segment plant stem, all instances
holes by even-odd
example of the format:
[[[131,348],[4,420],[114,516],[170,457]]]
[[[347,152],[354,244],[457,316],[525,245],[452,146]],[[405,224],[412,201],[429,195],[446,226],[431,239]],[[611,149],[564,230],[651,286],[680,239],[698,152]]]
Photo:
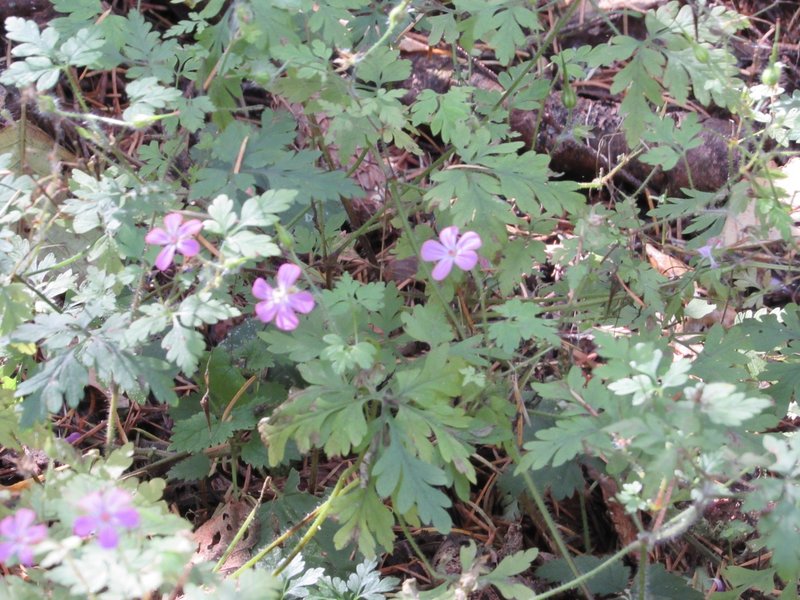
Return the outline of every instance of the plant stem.
[[[113,380],[109,386],[110,398],[108,408],[107,424],[105,446],[105,451],[106,455],[110,454],[113,448],[115,433],[115,424],[119,398],[119,387]]]
[[[265,479],[260,492],[259,498],[233,538],[223,554],[213,568],[212,571],[217,573],[222,567],[230,555],[234,550],[254,520],[257,510],[261,506],[266,489],[272,478],[268,477]]]
[[[581,572],[573,560],[556,524],[551,515],[538,488],[530,475],[527,471],[523,471],[522,475],[528,488],[530,494],[542,516],[547,526],[548,530],[564,560],[576,578],[572,583],[576,584],[574,587],[580,586],[584,596],[588,599],[594,598],[581,576]],[[518,450],[514,447],[512,451],[514,462],[518,463],[520,458]]]
[[[433,567],[427,559],[419,546],[413,538],[403,517],[397,512],[397,518],[402,531],[406,539],[424,567],[430,577],[432,582],[436,580],[436,573]]]
[[[305,524],[314,519],[305,534],[298,543],[275,570],[272,575],[277,575],[285,569],[291,561],[311,540],[316,535],[331,509],[334,500],[341,495],[346,493],[358,485],[361,480],[357,479],[344,486],[344,481],[348,478],[358,469],[359,460],[342,473],[327,499],[299,523],[285,532],[260,551],[229,576],[235,580],[246,570],[252,567],[273,550],[288,540]]]
[[[406,235],[413,251],[416,257],[420,255],[420,248],[408,222],[408,216],[403,206],[393,182],[389,182],[393,187],[391,196],[396,199],[394,203],[400,218],[404,234]],[[426,285],[426,289],[430,288],[446,312],[451,322],[457,330],[459,339],[462,340],[466,337],[460,321],[457,317],[449,303],[444,298],[437,283]],[[428,278],[432,279],[430,266],[423,262],[425,272]]]
[[[358,463],[353,463],[355,464],[342,474],[327,500],[323,504],[319,509],[317,516],[304,535],[292,551],[288,554],[277,568],[272,572],[273,576],[279,575],[313,538],[319,531],[332,507],[334,500],[354,488],[360,483],[360,479],[356,479],[344,487],[344,480],[354,472],[355,468]]]
[[[564,592],[583,584],[590,579],[603,571],[635,549],[644,543],[638,540],[630,543],[596,567],[590,570],[571,581],[558,586],[541,594],[532,596],[532,600],[542,600],[559,595]]]

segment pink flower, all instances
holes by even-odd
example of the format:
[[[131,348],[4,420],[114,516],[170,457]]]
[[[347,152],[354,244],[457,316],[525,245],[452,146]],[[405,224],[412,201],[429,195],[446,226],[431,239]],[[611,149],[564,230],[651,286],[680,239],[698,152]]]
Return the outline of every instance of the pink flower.
[[[134,529],[139,525],[140,517],[138,512],[132,505],[132,499],[129,492],[115,488],[111,488],[104,491],[92,492],[81,500],[78,505],[86,514],[77,518],[73,526],[73,531],[77,536],[85,537],[95,531],[100,546],[107,549],[115,548],[119,540],[119,529]]]
[[[199,233],[202,228],[202,222],[197,219],[192,219],[182,224],[183,216],[178,213],[170,213],[163,218],[166,229],[155,228],[148,232],[145,238],[146,243],[164,246],[158,255],[155,264],[159,270],[166,270],[172,263],[176,252],[188,257],[198,254],[200,250],[200,244],[192,237]]]
[[[264,301],[256,303],[255,312],[260,320],[267,323],[274,319],[276,326],[280,329],[286,331],[295,329],[299,322],[295,312],[306,314],[313,310],[315,302],[311,293],[304,291],[298,291],[295,284],[301,273],[301,269],[294,264],[286,263],[279,268],[276,280],[278,284],[276,288],[271,287],[263,278],[256,278],[252,288],[253,296]]]
[[[477,264],[478,256],[475,251],[481,247],[482,241],[477,233],[470,231],[465,232],[462,236],[459,236],[459,227],[451,226],[443,229],[438,236],[440,241],[430,240],[423,243],[421,250],[421,256],[423,260],[437,263],[432,272],[433,279],[439,281],[447,277],[452,268],[453,264],[466,271],[470,270]]]
[[[45,524],[34,525],[37,516],[33,510],[21,507],[15,514],[5,517],[0,523],[0,535],[2,539],[0,543],[0,562],[5,563],[15,554],[22,565],[29,566],[33,563],[33,547],[47,537],[47,528]]]

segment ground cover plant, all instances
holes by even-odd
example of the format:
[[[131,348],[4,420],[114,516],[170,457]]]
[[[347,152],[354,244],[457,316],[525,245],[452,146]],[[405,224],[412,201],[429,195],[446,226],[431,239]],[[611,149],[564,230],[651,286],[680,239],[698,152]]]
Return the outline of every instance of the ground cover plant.
[[[796,434],[800,331],[796,231],[800,92],[796,92],[800,11],[790,2],[484,0],[178,1],[29,0],[0,9],[5,24],[0,150],[0,474],[0,590],[12,598],[549,598],[797,598],[800,575],[800,443]]]

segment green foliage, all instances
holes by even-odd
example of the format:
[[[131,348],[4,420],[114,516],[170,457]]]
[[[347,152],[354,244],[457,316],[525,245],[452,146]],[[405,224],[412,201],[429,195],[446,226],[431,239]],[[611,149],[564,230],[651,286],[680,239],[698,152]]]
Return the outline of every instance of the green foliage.
[[[440,468],[416,458],[409,448],[401,432],[394,428],[389,429],[390,442],[373,468],[372,474],[376,479],[375,486],[378,493],[383,497],[392,496],[396,509],[401,514],[406,514],[415,509],[423,523],[431,524],[443,533],[448,533],[452,525],[450,517],[446,510],[451,504],[447,496],[434,487],[449,483],[445,474]]]
[[[613,36],[609,47],[598,46],[593,49],[586,62],[590,67],[630,59],[626,66],[615,75],[611,93],[625,92],[620,107],[626,138],[631,146],[635,145],[649,127],[658,128],[659,119],[651,109],[651,105],[660,105],[665,90],[681,104],[686,103],[690,90],[700,103],[706,105],[713,101],[716,105],[738,110],[743,84],[736,76],[736,59],[727,48],[718,46],[719,42],[747,25],[745,19],[721,6],[710,8],[704,6],[697,9],[673,1],[647,13],[645,19],[648,37],[641,41],[625,35]],[[703,11],[702,17],[696,14],[695,10]],[[669,143],[668,137],[657,139]],[[688,130],[684,135],[692,136]]]
[[[545,321],[537,316],[542,310],[534,304],[526,304],[515,298],[494,310],[506,319],[490,324],[488,329],[489,337],[496,342],[499,347],[508,352],[513,352],[518,346],[520,342],[533,339],[542,340],[553,345],[558,345],[560,340],[552,324]]]
[[[614,563],[611,567],[601,572],[587,580],[587,586],[592,593],[602,595],[621,593],[627,587],[630,574],[628,568],[618,563]],[[555,559],[536,569],[536,576],[555,583],[563,583],[569,581],[575,576],[563,559]],[[604,560],[602,556],[578,556],[573,559],[581,573],[586,573],[601,564]]]
[[[693,101],[735,114],[753,142],[740,145],[742,176],[717,193],[686,189],[682,198],[659,197],[644,220],[636,201],[609,187],[609,206],[588,202],[606,180],[582,184],[560,177],[550,156],[526,148],[510,127],[510,111],[539,109],[553,89],[528,45],[547,53],[540,9],[523,0],[455,0],[432,9],[422,3],[389,5],[365,0],[187,3],[186,17],[165,31],[142,10],[119,15],[96,0],[56,0],[61,15],[45,26],[13,16],[5,24],[12,60],[0,77],[3,85],[34,88],[39,112],[74,123],[93,160],[69,173],[65,198],[51,198],[49,175],[61,173],[55,164],[22,175],[24,152],[0,161],[0,443],[43,450],[56,468],[17,502],[36,508],[55,534],[28,576],[52,597],[143,597],[183,589],[186,597],[383,599],[399,582],[380,577],[374,555],[392,551],[397,528],[454,529],[454,502],[470,500],[489,463],[484,446],[498,457],[515,454],[522,434],[524,454],[498,483],[518,511],[531,476],[547,484],[554,501],[584,490],[584,467],[614,481],[644,545],[684,533],[711,500],[740,495],[745,510],[759,514],[754,543],[772,552],[770,568],[759,574],[726,571],[733,585],[767,590],[773,574],[790,584],[800,576],[800,452],[796,437],[769,434],[799,395],[800,310],[795,305],[743,314],[735,324],[679,337],[672,326],[697,308],[689,303],[698,282],[707,292],[707,310],[734,299],[738,287],[763,287],[764,267],[712,245],[727,218],[754,202],[765,223],[789,239],[791,223],[768,165],[767,137],[784,146],[799,139],[798,94],[783,95],[775,55],[761,84],[747,88],[728,43],[747,22],[722,6],[669,1],[644,15],[644,39],[617,34],[604,46],[565,49],[551,58],[565,88],[601,66],[615,67],[611,93],[621,95],[620,116],[631,157],[668,172],[702,143],[702,125],[694,115],[677,119],[666,109]],[[112,412],[132,403],[166,402],[173,425],[167,455],[172,480],[201,481],[222,462],[244,462],[259,477],[286,477],[285,487],[259,509],[264,545],[311,514],[320,520],[297,547],[306,556],[282,565],[278,554],[224,582],[205,565],[185,568],[192,550],[183,521],[165,511],[162,481],[125,482],[144,518],[141,535],[117,553],[104,553],[69,533],[77,498],[122,476],[132,463],[128,450],[83,458],[43,429],[42,422],[68,408],[80,410],[89,385],[106,393]],[[472,61],[454,50],[453,84],[443,91],[421,90],[407,106],[413,64],[401,54],[394,37],[406,26],[471,56],[479,47],[493,49],[506,95],[476,87]],[[385,257],[419,260],[420,243],[450,224],[481,236],[478,268],[404,286],[382,281]],[[489,570],[472,544],[461,551],[462,576],[417,597],[448,598],[492,586],[507,598],[527,598],[531,591],[517,580],[539,555],[535,548],[512,554]],[[277,294],[311,294],[315,307],[291,330],[253,318],[255,277],[271,281],[281,263],[303,265],[301,278]],[[587,586],[596,594],[623,594],[631,575],[619,561],[588,556],[552,560],[536,576],[562,585],[597,567]],[[687,254],[702,254],[696,269],[672,280],[652,267],[638,249],[678,224],[688,237]],[[300,484],[299,460],[317,466],[320,456],[349,465],[324,501]],[[684,579],[642,564],[641,593],[650,597],[694,597]],[[123,109],[115,115],[93,109],[82,87],[113,71]],[[147,236],[170,212],[203,222],[201,232],[165,246]],[[355,220],[351,200],[379,199],[380,214]],[[586,339],[600,362],[567,363]],[[354,268],[353,253],[375,243],[380,227],[382,247]],[[8,589],[13,597],[29,597],[31,586],[12,576]],[[685,515],[677,522],[640,519],[640,511]],[[166,269],[153,269],[155,256],[166,249],[178,255]],[[350,568],[351,547],[371,559]],[[421,171],[400,175],[395,165],[417,163]],[[98,572],[97,578],[83,578],[74,563]],[[108,417],[108,439],[114,441],[115,419]],[[748,300],[759,310],[763,295]]]

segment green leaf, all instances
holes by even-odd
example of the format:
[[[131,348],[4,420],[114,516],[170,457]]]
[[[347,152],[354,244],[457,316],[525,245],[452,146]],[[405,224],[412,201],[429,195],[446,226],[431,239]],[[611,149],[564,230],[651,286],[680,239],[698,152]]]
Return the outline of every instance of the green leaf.
[[[22,61],[14,61],[0,76],[0,83],[9,84],[20,88],[35,84],[37,91],[43,92],[55,86],[58,82],[61,72],[61,68],[53,64],[49,57],[31,56]]]
[[[192,328],[200,326],[203,324],[213,324],[223,320],[239,316],[240,312],[226,301],[215,298],[213,298],[209,292],[200,292],[189,296],[182,302],[177,313],[181,322],[184,326]]]
[[[159,358],[144,356],[136,358],[136,364],[138,368],[138,378],[143,387],[145,392],[149,390],[159,402],[166,404],[173,405],[177,403],[178,398],[174,388],[175,369],[167,362]]]
[[[689,401],[699,403],[701,411],[706,414],[715,423],[735,427],[754,417],[772,404],[768,398],[748,397],[745,393],[736,391],[736,385],[729,383],[708,383],[686,388],[683,393]]]
[[[125,19],[124,28],[126,35],[120,52],[128,61],[127,77],[131,79],[151,78],[166,83],[172,82],[175,77],[175,68],[178,57],[179,46],[176,40],[162,40],[160,35],[145,18],[143,14],[137,11],[130,11]]]
[[[269,463],[267,450],[262,441],[258,435],[252,435],[250,439],[241,448],[241,459],[247,464],[253,467],[261,469],[267,467]]]
[[[247,227],[264,227],[272,225],[279,221],[277,213],[286,211],[293,203],[299,191],[290,189],[274,189],[252,197],[245,201],[241,210],[241,225]]]
[[[722,574],[732,587],[741,587],[745,590],[753,588],[764,593],[768,594],[774,589],[775,583],[775,569],[765,569],[757,570],[740,567],[734,565],[730,565],[723,569]]]
[[[544,263],[546,259],[544,251],[546,246],[542,242],[517,239],[509,242],[504,248],[502,260],[496,274],[500,285],[500,291],[503,296],[511,295],[515,287],[519,286],[522,278],[533,272],[535,263]]]
[[[578,184],[571,181],[560,181],[552,179],[548,166],[550,161],[550,156],[529,151],[521,155],[509,152],[501,154],[493,150],[494,154],[488,154],[484,157],[476,158],[476,162],[485,165],[499,181],[504,195],[514,198],[520,209],[531,214],[538,214],[543,210],[549,214],[561,216],[565,211],[570,214],[578,214],[587,201],[578,191]],[[535,204],[534,199],[540,204]]]
[[[374,283],[364,284],[353,279],[349,273],[344,272],[333,290],[323,292],[323,299],[328,309],[334,313],[351,313],[362,308],[374,312],[380,311],[383,307],[385,290],[385,283]]]
[[[173,88],[168,88],[160,85],[155,77],[143,77],[127,84],[126,91],[129,98],[129,106],[123,113],[124,120],[134,123],[143,118],[153,116],[157,110],[167,108],[173,105],[181,96],[180,90]]]
[[[493,576],[511,577],[520,574],[529,568],[538,555],[538,548],[532,548],[524,551],[517,552],[504,558],[492,572]]]
[[[175,320],[172,328],[165,336],[161,345],[167,352],[166,358],[173,362],[188,376],[193,375],[197,368],[200,357],[205,350],[205,342],[202,336],[198,331],[185,327]]]
[[[403,312],[400,317],[403,323],[405,332],[413,339],[427,343],[433,347],[455,339],[455,333],[439,303],[431,303],[414,305],[411,313]]]
[[[10,283],[0,286],[0,337],[5,336],[12,332],[17,326],[31,318],[32,314],[33,302],[28,294],[24,285],[20,283]]]
[[[180,125],[190,133],[194,133],[198,130],[202,128],[205,123],[205,118],[206,114],[213,112],[216,108],[210,98],[206,96],[200,96],[192,98],[181,98],[177,100],[175,105],[179,113],[179,119]]]
[[[273,242],[272,237],[267,235],[257,234],[251,231],[243,230],[226,237],[221,250],[227,255],[240,256],[247,258],[251,258],[277,256],[281,254],[279,247]]]
[[[330,334],[323,337],[325,342],[329,344],[321,353],[321,358],[330,361],[333,367],[334,371],[341,375],[357,366],[362,369],[367,369],[371,368],[375,361],[375,356],[377,352],[377,348],[372,344],[368,342],[360,342],[356,344],[345,343],[338,335]]]
[[[386,552],[392,549],[395,536],[393,531],[394,519],[392,512],[382,501],[371,486],[357,488],[347,494],[336,499],[332,505],[332,511],[338,518],[342,525],[335,535],[334,540],[337,549],[342,549],[352,541],[356,541],[359,551],[367,557],[372,557],[376,555],[376,546],[380,545]]]
[[[466,121],[471,117],[471,98],[472,88],[465,86],[460,87],[453,87],[444,94],[440,94],[428,89],[422,91],[411,108],[412,116],[412,122],[415,126],[424,123],[428,124],[435,135],[440,135],[445,142],[450,143],[463,143],[468,131]]]
[[[598,427],[594,418],[586,416],[558,420],[556,427],[538,431],[536,435],[538,440],[526,443],[524,447],[528,452],[521,459],[515,473],[520,473],[523,469],[536,470],[550,463],[553,467],[557,467],[583,453],[584,448],[598,445],[605,439],[605,435]]]
[[[47,361],[41,364],[37,371],[26,380],[18,385],[15,396],[19,397],[32,396],[37,396],[42,408],[54,413],[58,412],[62,407],[65,401],[70,408],[75,408],[84,397],[84,387],[89,384],[89,373],[86,367],[78,361],[73,351],[66,351],[49,356]]]
[[[655,166],[660,166],[665,171],[671,170],[678,162],[680,155],[671,148],[667,146],[656,146],[642,154],[640,158],[643,163]]]
[[[208,213],[211,219],[204,221],[204,229],[223,236],[227,235],[234,228],[238,221],[237,216],[234,211],[234,201],[225,194],[221,194],[213,199],[208,209]]]
[[[210,459],[204,453],[200,452],[189,457],[175,464],[168,472],[167,477],[172,480],[176,479],[184,481],[196,481],[204,479],[208,476],[211,465]]]
[[[627,586],[630,576],[630,569],[617,561],[585,582],[591,593],[600,595],[615,594],[622,592]],[[547,562],[536,570],[536,576],[553,583],[565,583],[573,580],[575,576],[564,559],[560,558]],[[581,573],[586,573],[605,561],[608,557],[585,555],[573,557],[573,562]]]
[[[282,462],[286,445],[289,439],[294,439],[300,452],[307,452],[312,446],[322,447],[329,456],[344,455],[365,441],[368,430],[362,404],[367,400],[360,396],[355,388],[334,371],[328,362],[312,361],[298,367],[301,373],[311,385],[290,398],[269,419],[259,423],[259,433],[269,449],[270,464],[275,465]]]
[[[362,80],[375,83],[378,88],[389,82],[404,81],[408,78],[411,72],[411,60],[400,60],[400,52],[387,46],[381,46],[376,48],[363,60],[358,65],[358,77]]]
[[[60,50],[60,54],[64,62],[69,65],[76,66],[92,66],[101,58],[102,54],[101,49],[106,43],[102,36],[101,32],[96,28],[85,28],[78,31],[76,35],[68,39],[62,46]]]
[[[705,596],[700,592],[690,587],[689,582],[682,577],[673,574],[667,571],[664,566],[658,563],[646,565],[647,570],[646,579],[646,593],[648,599],[657,600],[702,600]]]
[[[52,54],[59,39],[59,33],[54,29],[49,27],[40,33],[38,24],[34,21],[12,16],[5,20],[6,37],[10,40],[21,43],[12,49],[12,56],[48,56]]]
[[[413,400],[423,406],[434,406],[448,402],[450,398],[458,396],[462,390],[462,377],[454,363],[448,363],[448,346],[441,346],[430,351],[423,360],[422,368],[407,368],[397,371],[392,387],[395,394],[399,397],[403,397]]]
[[[448,484],[448,478],[440,468],[419,459],[408,451],[401,441],[402,433],[390,425],[390,444],[381,450],[380,457],[373,467],[372,474],[375,479],[377,493],[383,497],[391,495],[395,509],[402,514],[408,514],[412,509],[418,514],[423,523],[432,524],[440,533],[448,533],[452,526],[452,521],[446,509],[451,505],[451,500],[436,487]]]
[[[556,347],[560,345],[560,339],[557,333],[556,323],[542,319],[538,316],[542,311],[538,305],[518,299],[513,299],[495,308],[495,311],[506,318],[505,320],[490,322],[488,329],[489,337],[495,341],[501,349],[509,353],[516,350],[521,341],[534,340],[541,340],[552,346]]]
[[[227,442],[234,432],[234,424],[229,421],[220,422],[214,415],[210,416],[211,424],[210,428],[204,412],[199,411],[187,419],[181,420],[175,423],[169,448],[175,451],[197,453],[207,448]]]

